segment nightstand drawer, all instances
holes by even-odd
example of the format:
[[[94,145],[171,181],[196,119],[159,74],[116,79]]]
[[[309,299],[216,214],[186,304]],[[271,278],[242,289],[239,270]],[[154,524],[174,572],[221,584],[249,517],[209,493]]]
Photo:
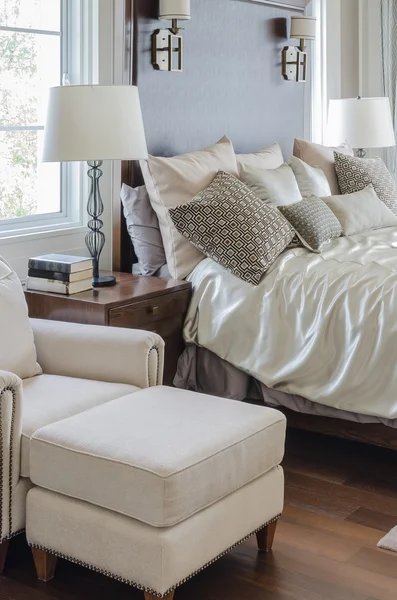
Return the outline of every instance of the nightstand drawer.
[[[175,317],[155,322],[151,322],[137,326],[134,328],[150,331],[156,333],[166,340],[174,336],[176,332],[179,332],[179,336],[181,336],[181,332],[183,328],[183,319],[180,317]]]
[[[168,294],[147,300],[113,308],[109,310],[109,325],[115,327],[138,328],[144,328],[150,324],[149,330],[156,330],[155,323],[178,315],[184,316],[189,296],[189,291],[182,291],[176,293]]]

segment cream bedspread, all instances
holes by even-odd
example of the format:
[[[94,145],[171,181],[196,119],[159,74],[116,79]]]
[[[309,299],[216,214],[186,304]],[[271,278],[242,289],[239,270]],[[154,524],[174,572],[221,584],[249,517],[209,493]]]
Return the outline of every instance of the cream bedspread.
[[[209,259],[202,261],[188,278],[193,284],[193,296],[185,324],[184,333],[186,342],[203,346],[271,388],[298,395],[324,405],[351,412],[391,419],[397,419],[397,250],[390,245],[397,240],[397,228],[387,228],[333,241],[319,256],[301,248],[285,251],[278,259],[256,287],[237,278]]]

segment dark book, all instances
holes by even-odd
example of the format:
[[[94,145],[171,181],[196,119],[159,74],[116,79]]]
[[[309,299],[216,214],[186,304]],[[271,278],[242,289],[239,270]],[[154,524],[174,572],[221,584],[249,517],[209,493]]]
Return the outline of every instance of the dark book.
[[[75,282],[94,277],[93,276],[93,268],[90,269],[73,273],[64,273],[52,271],[32,269],[28,269],[28,276],[30,277],[46,279],[59,281],[64,282]]]
[[[61,273],[65,273],[69,274],[87,270],[92,268],[92,259],[90,258],[73,256],[58,254],[50,254],[30,258],[28,264],[28,269],[42,270]]]

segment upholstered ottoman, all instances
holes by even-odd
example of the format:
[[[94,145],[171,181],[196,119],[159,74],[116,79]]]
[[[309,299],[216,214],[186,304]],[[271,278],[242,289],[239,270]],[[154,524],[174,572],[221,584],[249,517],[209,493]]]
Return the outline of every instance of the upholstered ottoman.
[[[126,396],[38,430],[31,441],[31,478],[36,487],[29,492],[27,502],[27,539],[32,547],[39,579],[47,580],[53,576],[57,556],[62,557],[144,590],[146,598],[161,597],[172,598],[176,587],[252,534],[256,532],[260,550],[270,550],[276,524],[283,507],[283,472],[279,465],[283,457],[285,433],[285,418],[279,411],[165,387],[155,387]]]

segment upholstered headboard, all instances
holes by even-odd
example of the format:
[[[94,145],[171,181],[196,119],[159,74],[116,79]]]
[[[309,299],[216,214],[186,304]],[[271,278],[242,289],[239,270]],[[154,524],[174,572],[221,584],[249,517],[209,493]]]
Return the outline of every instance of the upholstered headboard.
[[[284,81],[281,71],[281,51],[287,42],[287,18],[294,14],[293,6],[302,11],[308,0],[279,0],[275,2],[235,0],[191,0],[192,20],[184,23],[184,69],[182,73],[156,71],[151,65],[151,33],[160,26],[157,17],[159,0],[127,0],[126,37],[127,65],[130,69],[130,83],[137,84],[139,88],[149,152],[156,155],[169,156],[205,147],[215,142],[226,134],[231,138],[237,152],[253,152],[278,140],[287,158],[291,154],[294,137],[304,137],[305,85]],[[129,271],[133,260],[131,245],[122,217],[117,218],[121,207],[114,207],[114,267]],[[136,186],[141,182],[139,168],[135,163],[125,163],[123,167],[123,181]]]

